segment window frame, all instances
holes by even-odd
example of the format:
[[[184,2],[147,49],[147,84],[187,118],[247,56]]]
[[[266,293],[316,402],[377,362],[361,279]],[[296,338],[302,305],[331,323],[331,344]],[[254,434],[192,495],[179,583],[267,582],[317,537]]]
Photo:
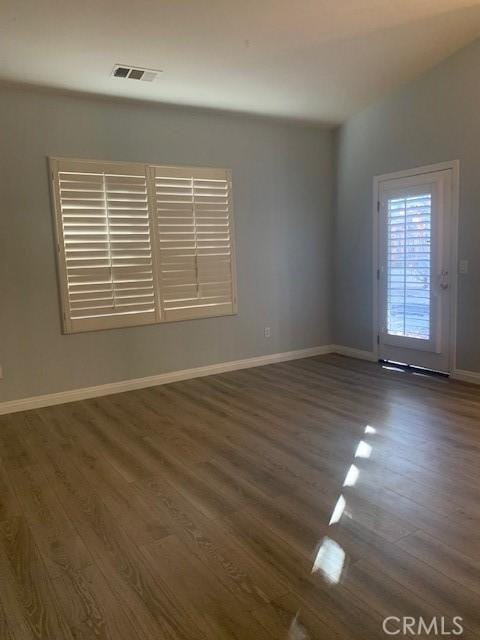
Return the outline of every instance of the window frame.
[[[236,262],[235,229],[232,184],[232,170],[224,168],[189,165],[174,165],[89,159],[80,158],[49,156],[48,161],[56,260],[56,272],[61,315],[62,334],[67,335],[87,332],[195,320],[238,315]],[[153,316],[142,318],[138,316],[130,318],[125,314],[80,319],[75,322],[71,317],[69,302],[68,277],[61,204],[59,173],[62,162],[73,166],[78,163],[79,170],[89,165],[96,166],[103,171],[109,167],[126,170],[127,166],[146,175],[147,202],[152,258],[152,266],[155,310]],[[198,306],[199,313],[195,314],[195,307],[191,307],[188,317],[166,319],[164,311],[164,303],[160,282],[160,252],[156,220],[155,170],[159,168],[169,170],[197,172],[202,176],[211,172],[221,172],[225,174],[229,189],[228,208],[230,251],[231,289],[231,311],[210,311],[207,307]]]

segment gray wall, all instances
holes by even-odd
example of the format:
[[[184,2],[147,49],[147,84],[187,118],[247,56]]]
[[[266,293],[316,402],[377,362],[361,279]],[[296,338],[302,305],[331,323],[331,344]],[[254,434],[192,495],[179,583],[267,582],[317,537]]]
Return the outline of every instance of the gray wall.
[[[322,129],[239,116],[50,93],[20,88],[0,88],[0,359],[5,375],[0,384],[0,400],[8,400],[265,354],[305,348],[330,343],[332,199],[332,133]],[[61,336],[46,157],[50,155],[177,164],[193,164],[228,167],[233,170],[239,312],[237,316]],[[264,340],[263,327],[272,326],[272,339]]]
[[[372,196],[373,176],[437,162],[460,159],[460,192],[459,257],[469,259],[469,275],[459,275],[457,351],[457,368],[480,372],[480,65],[480,41],[477,41],[408,86],[351,118],[337,133],[337,213],[335,219],[335,283],[334,342],[364,350],[372,349]]]

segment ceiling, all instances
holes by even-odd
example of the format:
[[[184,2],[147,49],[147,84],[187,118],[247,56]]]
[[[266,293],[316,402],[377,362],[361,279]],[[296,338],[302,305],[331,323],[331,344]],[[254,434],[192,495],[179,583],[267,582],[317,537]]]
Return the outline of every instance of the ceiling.
[[[410,80],[480,35],[480,0],[105,0],[2,0],[0,7],[0,79],[129,98],[223,109],[336,124],[400,84]],[[164,70],[157,82],[151,83],[115,78],[110,75],[115,63]]]

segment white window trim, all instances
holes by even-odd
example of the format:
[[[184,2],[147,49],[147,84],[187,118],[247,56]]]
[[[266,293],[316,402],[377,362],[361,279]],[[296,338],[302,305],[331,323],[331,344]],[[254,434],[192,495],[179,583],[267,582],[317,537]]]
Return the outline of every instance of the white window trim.
[[[137,163],[118,161],[106,161],[90,159],[62,157],[50,157],[48,158],[57,265],[57,278],[61,310],[62,333],[69,334],[163,323],[234,315],[238,314],[234,212],[232,190],[232,170],[215,167]],[[155,317],[136,318],[129,323],[126,315],[110,316],[105,319],[100,318],[82,319],[81,326],[74,326],[70,318],[69,300],[67,286],[67,275],[60,200],[59,183],[57,178],[58,166],[62,161],[70,164],[79,163],[79,170],[87,165],[96,165],[104,171],[106,166],[125,170],[128,166],[136,171],[144,171],[146,176],[148,203],[148,211],[152,249],[152,261],[155,295]],[[166,319],[163,310],[163,301],[160,289],[158,243],[156,239],[155,202],[154,175],[157,167],[171,171],[177,171],[183,174],[186,170],[194,173],[210,175],[212,171],[218,171],[227,176],[230,191],[229,198],[229,220],[232,300],[231,311],[213,311],[206,307],[192,308],[187,317]]]

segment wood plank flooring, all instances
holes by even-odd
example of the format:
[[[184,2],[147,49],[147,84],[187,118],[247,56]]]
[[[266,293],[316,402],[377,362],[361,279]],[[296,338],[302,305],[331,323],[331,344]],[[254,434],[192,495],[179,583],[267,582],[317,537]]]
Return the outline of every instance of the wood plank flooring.
[[[386,616],[438,619],[444,618],[444,630],[451,630],[454,615],[462,617],[463,638],[480,638],[480,388],[330,355],[240,371],[23,413],[0,416],[0,638],[64,640],[164,640],[365,639],[387,638],[381,623]],[[400,623],[391,617],[389,629],[396,632]],[[442,637],[422,631],[415,637]]]

